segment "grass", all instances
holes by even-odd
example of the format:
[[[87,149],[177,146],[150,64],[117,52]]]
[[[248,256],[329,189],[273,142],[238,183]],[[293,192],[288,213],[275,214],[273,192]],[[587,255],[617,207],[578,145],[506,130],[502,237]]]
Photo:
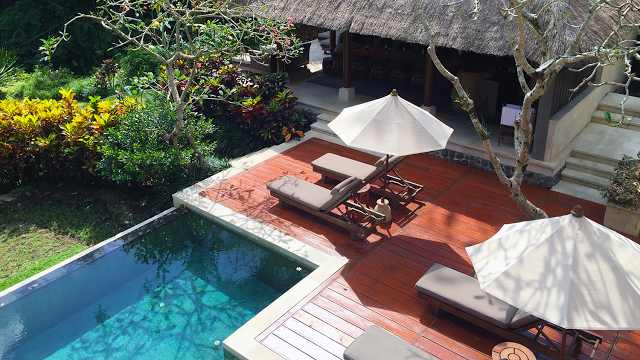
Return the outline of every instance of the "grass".
[[[0,291],[5,289],[92,246],[158,213],[163,209],[155,209],[149,205],[149,199],[145,194],[123,188],[72,184],[24,188],[4,196],[0,201],[0,256]]]

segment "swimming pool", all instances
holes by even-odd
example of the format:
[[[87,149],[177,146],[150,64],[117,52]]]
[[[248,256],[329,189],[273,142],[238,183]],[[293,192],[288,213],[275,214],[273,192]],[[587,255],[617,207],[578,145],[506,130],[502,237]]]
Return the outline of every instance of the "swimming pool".
[[[223,228],[193,213],[185,213],[131,242],[115,241],[1,298],[0,315],[0,359],[203,359],[223,359],[222,341],[291,287],[310,273],[310,269]]]

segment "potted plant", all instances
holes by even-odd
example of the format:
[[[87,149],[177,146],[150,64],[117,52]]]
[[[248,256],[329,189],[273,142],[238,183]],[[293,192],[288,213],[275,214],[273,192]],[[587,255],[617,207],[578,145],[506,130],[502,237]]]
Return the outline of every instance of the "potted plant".
[[[640,228],[640,151],[635,159],[631,156],[623,155],[623,157],[614,170],[614,174],[610,178],[610,184],[599,189],[602,196],[608,200],[604,221],[604,225],[619,232],[636,236],[639,236]]]

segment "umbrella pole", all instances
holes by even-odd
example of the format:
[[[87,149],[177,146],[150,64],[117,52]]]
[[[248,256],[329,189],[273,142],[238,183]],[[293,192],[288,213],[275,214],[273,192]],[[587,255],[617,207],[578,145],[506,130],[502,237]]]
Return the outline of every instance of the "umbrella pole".
[[[565,348],[566,344],[567,330],[563,328],[562,334],[562,338],[560,352],[560,360],[564,360],[565,358]]]
[[[388,166],[389,154],[386,155],[385,164],[385,168],[383,180],[383,188],[382,201],[384,204],[385,200],[385,197],[387,189],[387,176]]]
[[[387,188],[387,180],[388,162],[389,156],[387,153],[385,160],[385,171],[383,175],[383,186],[382,190],[383,190],[381,198],[377,200],[377,203],[374,210],[384,215],[385,219],[381,222],[386,223],[392,220],[391,210],[389,205],[389,201],[385,199]]]

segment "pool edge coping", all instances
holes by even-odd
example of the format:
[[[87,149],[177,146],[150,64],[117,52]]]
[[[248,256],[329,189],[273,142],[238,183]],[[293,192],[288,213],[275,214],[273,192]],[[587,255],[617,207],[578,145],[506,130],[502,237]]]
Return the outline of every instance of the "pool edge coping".
[[[9,295],[16,294],[16,298],[8,298],[12,302],[27,295],[22,291],[28,284],[38,280],[40,285],[39,288],[55,280],[64,275],[64,274],[47,279],[44,284],[40,284],[42,279],[84,257],[91,255],[102,257],[106,253],[97,253],[106,246],[120,240],[125,244],[172,220],[183,213],[181,209],[176,207],[172,207],[164,211],[109,238],[82,251],[10,287],[4,290],[0,291],[0,299]],[[0,307],[10,304],[8,303],[2,303]]]
[[[315,269],[312,273],[300,281],[223,341],[223,349],[240,360],[280,360],[284,358],[255,339],[286,314],[348,263],[348,259],[327,254],[277,230],[228,208],[212,200],[199,195],[201,191],[223,181],[308,140],[315,137],[312,133],[301,141],[289,142],[267,148],[232,161],[230,168],[173,194],[173,203],[176,208],[182,206],[221,225],[236,231],[265,246],[287,257],[291,257],[305,265]]]

